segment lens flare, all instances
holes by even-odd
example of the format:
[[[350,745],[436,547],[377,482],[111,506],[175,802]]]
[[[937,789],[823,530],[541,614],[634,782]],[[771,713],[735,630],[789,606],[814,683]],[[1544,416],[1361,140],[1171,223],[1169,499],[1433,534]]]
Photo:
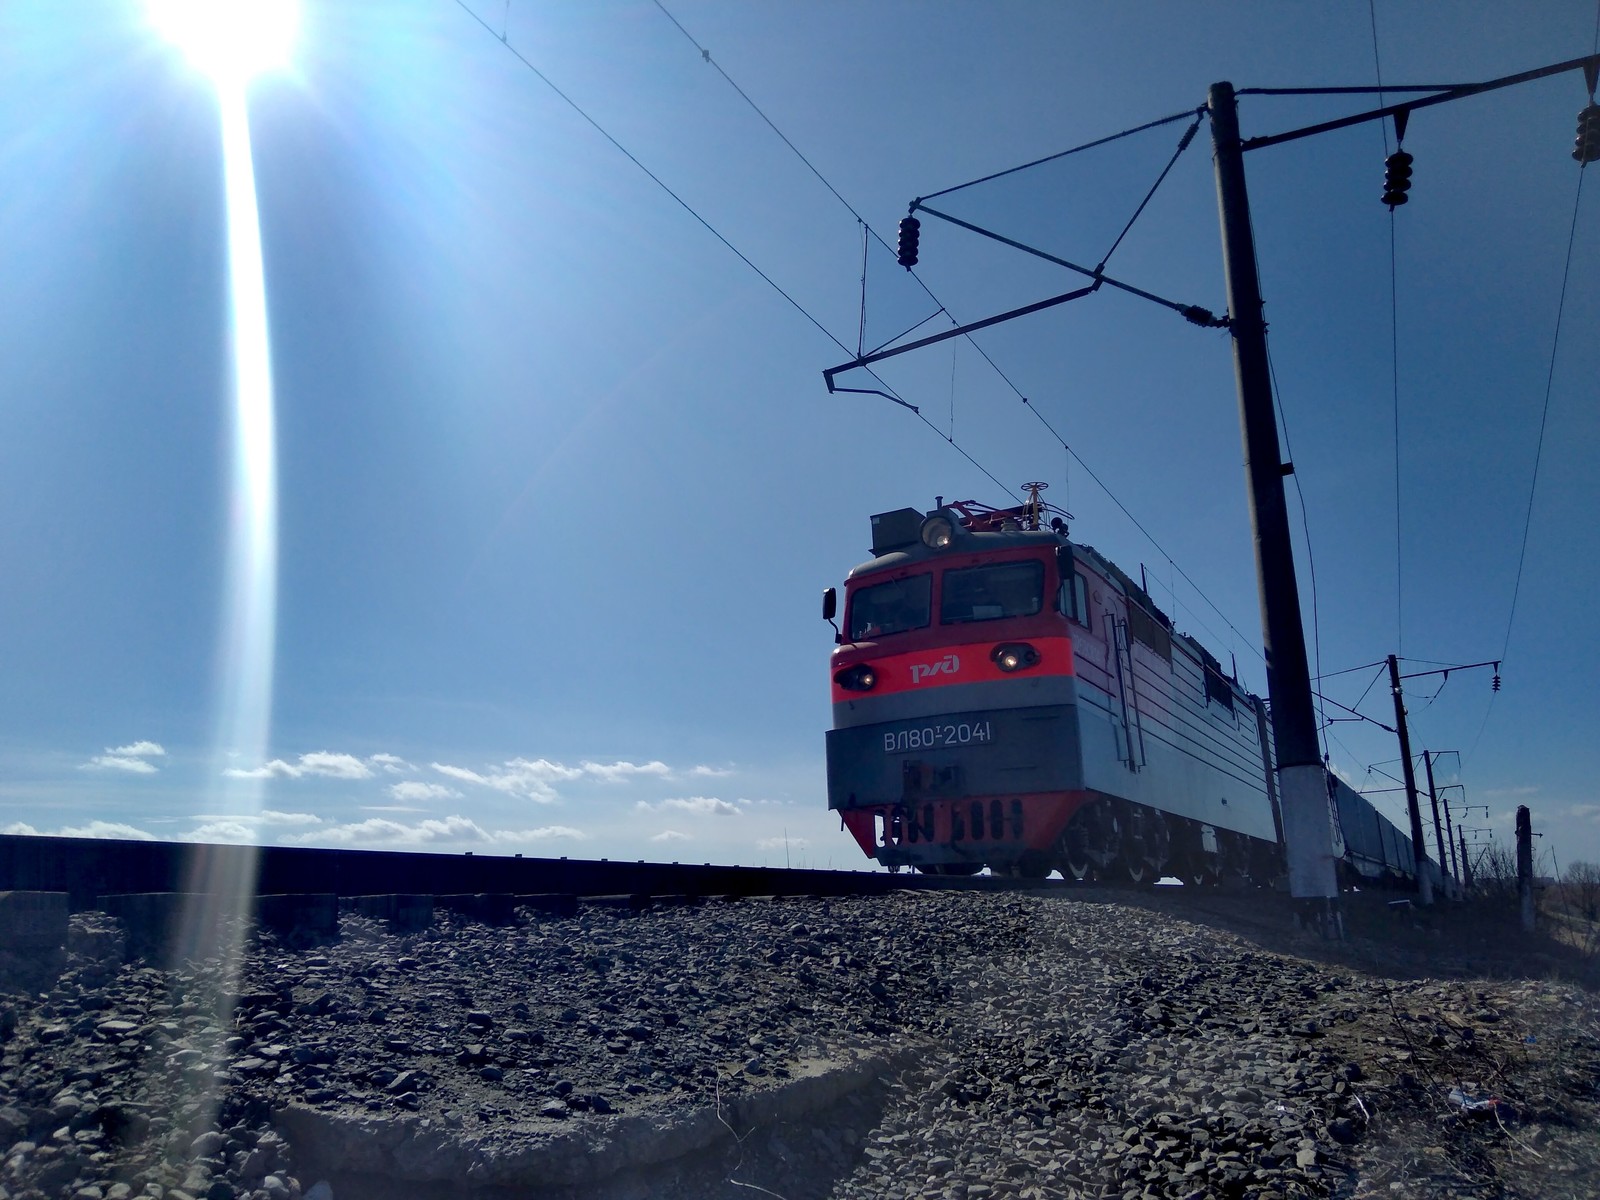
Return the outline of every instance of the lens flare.
[[[254,75],[288,65],[297,32],[299,15],[296,0],[149,0],[148,9],[151,21],[164,38],[183,51],[195,67],[211,76],[220,87],[230,83],[245,83]]]

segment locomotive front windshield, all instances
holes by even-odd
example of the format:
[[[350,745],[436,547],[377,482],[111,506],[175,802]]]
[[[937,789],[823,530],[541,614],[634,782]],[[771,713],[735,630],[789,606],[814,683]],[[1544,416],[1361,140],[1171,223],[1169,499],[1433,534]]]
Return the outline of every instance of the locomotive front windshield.
[[[930,623],[931,601],[931,574],[919,574],[907,578],[865,587],[853,592],[850,610],[850,637],[852,641],[866,640],[925,627]]]
[[[945,624],[973,622],[1035,615],[1042,609],[1044,590],[1044,571],[1042,562],[1030,560],[946,571],[942,577],[940,619]]]

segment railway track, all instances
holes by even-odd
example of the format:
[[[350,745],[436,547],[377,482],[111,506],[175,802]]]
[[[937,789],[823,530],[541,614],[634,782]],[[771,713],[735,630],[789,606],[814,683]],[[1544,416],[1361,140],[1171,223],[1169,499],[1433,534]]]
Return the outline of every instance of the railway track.
[[[66,893],[73,912],[106,907],[109,897],[155,894],[201,894],[240,889],[240,881],[254,879],[253,893],[258,897],[337,896],[342,899],[367,896],[627,897],[642,902],[653,898],[729,896],[858,896],[910,889],[1006,890],[1068,887],[1059,881],[1034,882],[990,877],[959,878],[871,872],[509,856],[235,845],[0,835],[0,891]]]

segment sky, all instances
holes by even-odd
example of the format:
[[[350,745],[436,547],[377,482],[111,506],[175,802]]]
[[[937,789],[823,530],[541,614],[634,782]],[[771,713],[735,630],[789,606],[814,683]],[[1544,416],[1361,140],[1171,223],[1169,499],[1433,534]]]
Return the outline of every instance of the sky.
[[[1002,505],[1030,479],[1073,515],[1072,534],[1146,580],[1156,600],[1258,693],[1265,683],[1230,344],[1155,304],[1111,291],[885,363],[880,376],[919,413],[877,396],[827,393],[820,373],[921,323],[920,334],[1069,290],[1072,274],[928,217],[915,279],[863,235],[856,213],[888,241],[911,200],[1205,103],[1206,89],[1482,81],[1593,52],[1593,2],[1184,5],[403,0],[357,6],[304,0],[289,65],[249,84],[248,114],[270,332],[275,569],[256,573],[265,648],[241,671],[237,561],[248,512],[234,450],[232,330],[220,93],[133,2],[12,0],[0,21],[0,571],[0,831],[849,868],[865,862],[825,805],[829,629],[818,598],[867,555],[869,514],[954,497]],[[1405,137],[1416,164],[1410,203],[1391,213],[1378,199],[1394,126],[1372,123],[1248,154],[1246,165],[1281,415],[1295,471],[1289,496],[1313,671],[1329,699],[1392,726],[1382,661],[1395,652],[1408,672],[1499,659],[1501,691],[1486,668],[1406,680],[1414,749],[1435,751],[1477,837],[1508,840],[1516,804],[1530,805],[1545,869],[1600,859],[1600,705],[1592,678],[1600,435],[1600,187],[1569,157],[1585,84],[1572,73],[1416,113]],[[948,212],[1075,262],[1099,263],[1176,150],[1181,122],[940,198]],[[1208,129],[1203,126],[1109,260],[1108,273],[1169,299],[1225,310]],[[1333,768],[1400,820],[1395,737],[1354,717],[1324,731]],[[1241,127],[1253,137],[1376,106],[1374,97],[1241,97]],[[236,720],[242,673],[260,711],[247,729]]]

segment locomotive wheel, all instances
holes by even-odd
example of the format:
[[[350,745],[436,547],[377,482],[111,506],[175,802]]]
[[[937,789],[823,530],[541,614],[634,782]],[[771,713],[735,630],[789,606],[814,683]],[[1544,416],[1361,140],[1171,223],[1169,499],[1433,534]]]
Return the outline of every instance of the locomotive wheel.
[[[1118,857],[1121,844],[1121,827],[1106,801],[1097,801],[1082,807],[1069,823],[1058,844],[1061,856],[1064,876],[1084,883],[1113,869]]]
[[[1230,890],[1239,890],[1248,886],[1251,881],[1249,848],[1244,839],[1235,834],[1229,833],[1219,836],[1218,879],[1220,886]]]
[[[1161,877],[1169,862],[1171,850],[1171,834],[1164,816],[1159,812],[1138,806],[1130,806],[1123,822],[1122,869],[1129,881],[1135,884],[1152,884]]]
[[[1185,866],[1182,877],[1184,884],[1190,886],[1207,888],[1215,886],[1218,876],[1214,867],[1206,862],[1201,857],[1189,861]]]
[[[1063,834],[1061,840],[1061,858],[1060,865],[1064,878],[1078,882],[1091,882],[1095,873],[1094,863],[1090,855],[1085,832],[1078,822],[1074,821]]]

